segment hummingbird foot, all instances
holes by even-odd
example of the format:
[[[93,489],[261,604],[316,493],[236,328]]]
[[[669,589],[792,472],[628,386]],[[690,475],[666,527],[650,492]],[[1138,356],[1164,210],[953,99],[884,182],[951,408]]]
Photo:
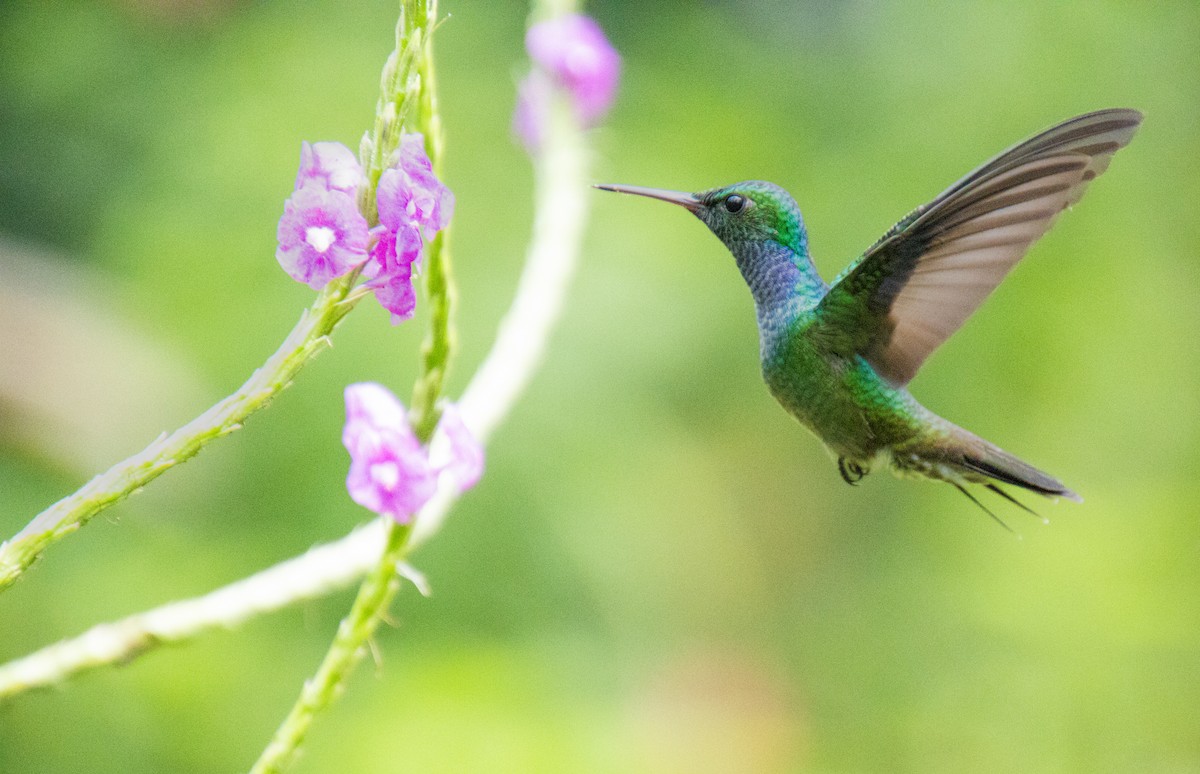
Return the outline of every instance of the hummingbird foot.
[[[865,469],[854,460],[849,460],[843,456],[838,457],[838,469],[841,476],[848,485],[855,486],[869,472]]]

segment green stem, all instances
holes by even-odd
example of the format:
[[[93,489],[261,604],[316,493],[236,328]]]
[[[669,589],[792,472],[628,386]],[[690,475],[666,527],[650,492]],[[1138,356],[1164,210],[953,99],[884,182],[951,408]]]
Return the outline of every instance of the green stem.
[[[358,663],[366,645],[400,587],[396,566],[406,557],[412,526],[389,523],[385,547],[376,565],[364,581],[349,613],[343,620],[318,671],[305,684],[298,699],[254,767],[253,772],[280,772],[295,758],[317,714],[327,709],[340,693]],[[424,269],[427,302],[430,308],[430,324],[422,350],[422,370],[415,386],[411,414],[414,431],[422,443],[428,443],[440,417],[438,403],[453,350],[453,325],[454,289],[444,230],[428,246]],[[407,91],[400,100],[407,105],[415,95],[418,107],[416,125],[425,134],[426,148],[436,172],[441,174],[442,144],[440,121],[436,111],[430,34],[436,22],[437,0],[409,0],[403,9],[398,29],[404,30],[404,38],[398,41],[399,61],[405,61],[405,54],[420,44],[421,49],[415,56],[418,92]],[[388,144],[394,149],[398,136],[398,122],[386,127]]]
[[[533,21],[539,21],[562,15],[570,14],[579,12],[580,0],[534,0],[532,14]]]
[[[364,580],[349,613],[340,623],[335,637],[320,666],[312,678],[305,683],[298,699],[265,750],[251,770],[252,774],[283,772],[295,758],[312,723],[318,713],[332,704],[343,688],[345,682],[366,651],[366,644],[400,586],[400,578],[395,569],[407,551],[410,526],[393,524],[388,533],[385,546],[379,562]]]
[[[436,236],[428,247],[423,274],[430,311],[430,325],[421,350],[421,376],[414,386],[412,405],[414,431],[423,442],[429,441],[440,418],[440,411],[437,403],[442,393],[449,365],[456,348],[456,332],[453,325],[453,313],[457,300],[449,247],[449,234],[443,231]],[[424,55],[419,58],[416,69],[420,80],[418,129],[425,137],[426,149],[438,177],[443,175],[444,138],[437,102],[432,43],[429,39],[424,48]],[[428,19],[430,31],[436,23],[436,0],[429,0]]]
[[[430,310],[430,324],[421,349],[421,375],[415,383],[412,400],[413,429],[424,443],[430,439],[440,418],[438,403],[456,344],[456,336],[452,317],[456,301],[456,296],[446,235],[443,231],[430,244],[424,271],[425,288]]]
[[[357,277],[357,272],[330,283],[321,291],[279,348],[238,390],[183,427],[155,441],[142,451],[95,477],[79,490],[57,502],[38,515],[12,539],[0,545],[0,591],[15,583],[50,545],[79,529],[101,511],[137,491],[169,469],[195,455],[208,443],[238,429],[251,414],[263,408],[290,383],[298,371],[311,359],[330,344],[330,336],[337,325],[359,300],[347,297]]]
[[[320,598],[362,580],[377,564],[390,525],[380,520],[355,530],[345,537],[202,596],[170,603],[111,623],[100,624],[75,638],[67,639],[0,666],[0,702],[31,689],[57,684],[87,671],[130,660],[167,644],[181,644],[212,630],[233,628],[249,620],[304,600]],[[486,442],[520,396],[539,365],[564,303],[581,246],[589,196],[586,186],[589,151],[570,107],[559,98],[552,107],[542,154],[536,163],[534,227],[525,265],[512,304],[499,327],[496,339],[459,401],[459,409],[481,442]],[[443,491],[419,513],[407,547],[409,554],[436,535],[458,493],[452,484],[441,484]]]
[[[335,327],[363,295],[351,293],[358,271],[330,283],[306,312],[278,351],[237,391],[179,430],[158,440],[138,454],[123,461],[35,517],[21,532],[0,546],[0,592],[16,581],[40,556],[48,546],[80,528],[102,510],[137,491],[171,467],[192,457],[207,443],[240,428],[247,416],[262,408],[289,383],[302,366],[326,346]],[[396,30],[397,47],[384,67],[374,127],[364,160],[367,183],[363,188],[360,204],[370,223],[375,223],[375,188],[400,141],[408,113],[415,105],[420,115],[418,123],[436,143],[429,148],[435,160],[440,150],[440,121],[427,111],[435,107],[428,40],[436,13],[436,0],[403,0]],[[436,405],[451,350],[452,332],[449,316],[452,304],[448,258],[440,238],[431,245],[427,284],[431,297],[434,329],[426,343],[426,362],[417,427],[430,434],[437,421]]]

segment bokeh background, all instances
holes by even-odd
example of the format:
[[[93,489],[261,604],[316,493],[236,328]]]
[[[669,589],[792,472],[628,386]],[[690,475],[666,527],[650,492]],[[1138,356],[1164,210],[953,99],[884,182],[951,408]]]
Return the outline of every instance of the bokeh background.
[[[1176,2],[630,2],[591,4],[625,58],[621,98],[606,127],[595,132],[595,180],[694,189],[755,177],[781,182],[802,204],[819,268],[830,277],[902,215],[1002,148],[1067,116],[1106,106],[1136,106],[1148,114],[1140,135],[967,326],[929,362],[912,387],[925,404],[1059,476],[1087,497],[1085,505],[1036,503],[1051,525],[994,501],[1019,538],[998,527],[950,488],[875,476],[845,487],[822,448],[775,405],[760,381],[751,301],[727,253],[692,217],[664,205],[597,193],[580,273],[542,371],[490,450],[488,475],[415,561],[434,587],[429,600],[406,590],[345,697],[315,728],[298,772],[1200,771],[1200,303],[1200,5]],[[356,142],[370,120],[394,21],[395,3],[120,0],[5,0],[0,6],[0,534],[11,536],[38,510],[233,390],[274,348],[312,297],[274,263],[274,230],[304,139]],[[246,427],[53,548],[25,580],[0,597],[0,659],[7,660],[103,621],[225,584],[344,533],[367,516],[345,496],[341,388],[351,380],[381,380],[406,395],[424,318],[394,329],[374,304],[361,305],[294,386]],[[0,705],[0,772],[224,772],[249,766],[313,670],[352,596],[348,591]],[[455,229],[462,351],[449,384],[456,394],[485,353],[520,270],[531,214],[531,167],[508,133],[515,81],[523,74],[524,4],[445,0],[437,60],[448,140],[447,179],[459,198]]]

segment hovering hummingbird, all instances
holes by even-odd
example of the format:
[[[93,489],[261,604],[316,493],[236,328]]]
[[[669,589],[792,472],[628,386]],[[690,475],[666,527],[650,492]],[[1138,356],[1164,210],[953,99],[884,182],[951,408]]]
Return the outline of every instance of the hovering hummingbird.
[[[1009,484],[1049,497],[1081,498],[1062,482],[926,409],[905,388],[928,356],[964,322],[1053,223],[1059,213],[1079,200],[1089,182],[1105,170],[1115,152],[1129,143],[1144,117],[1134,109],[1107,109],[1069,119],[1001,153],[898,222],[828,285],[819,275],[809,255],[806,230],[796,201],[782,187],[763,181],[746,181],[694,194],[624,185],[597,185],[604,190],[649,197],[680,205],[695,214],[728,247],[753,295],[759,331],[762,372],[770,391],[785,409],[822,440],[835,458],[843,480],[854,485],[876,466],[889,465],[896,475],[947,481],[990,514],[965,486],[978,483],[1029,511],[996,484]]]

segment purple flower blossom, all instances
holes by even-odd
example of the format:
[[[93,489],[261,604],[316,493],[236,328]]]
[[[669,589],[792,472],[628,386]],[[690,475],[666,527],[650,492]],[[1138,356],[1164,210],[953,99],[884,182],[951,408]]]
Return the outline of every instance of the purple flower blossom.
[[[453,212],[454,202],[453,194],[433,173],[432,164],[425,152],[423,135],[413,132],[402,137],[396,160],[390,168],[384,171],[380,178],[377,190],[377,204],[380,223],[393,230],[414,222],[423,227],[427,237],[446,226]]]
[[[345,391],[347,420],[343,432],[343,442],[352,457],[346,488],[354,501],[381,515],[386,515],[401,523],[406,523],[434,496],[438,474],[447,472],[455,477],[462,492],[474,485],[482,472],[483,450],[470,434],[453,406],[447,406],[431,447],[439,449],[437,462],[432,461],[433,453],[421,445],[409,426],[404,407],[394,395],[383,386],[371,382],[349,385]]]
[[[527,31],[526,48],[534,62],[570,93],[581,122],[587,126],[595,125],[607,112],[614,100],[619,78],[620,58],[605,36],[601,27],[590,17],[579,14],[569,14],[535,24]]]
[[[412,283],[413,266],[419,262],[424,238],[430,238],[447,225],[454,208],[454,194],[433,174],[432,164],[425,151],[423,136],[417,132],[403,136],[391,166],[382,173],[375,193],[380,226],[375,233],[376,242],[371,252],[371,261],[365,272],[379,302],[392,313],[392,323],[396,324],[410,318],[414,312],[416,299]]]
[[[368,227],[352,198],[339,191],[326,189],[314,182],[296,191],[287,201],[277,229],[278,246],[276,256],[283,269],[294,279],[318,290],[331,280],[344,274],[367,259]]]
[[[375,193],[380,226],[370,231],[357,205],[357,192],[366,179],[358,161],[349,149],[336,142],[303,143],[295,193],[288,200],[278,226],[277,259],[290,276],[318,290],[333,279],[364,263],[363,274],[380,303],[392,313],[393,324],[412,317],[416,300],[412,283],[413,265],[419,263],[424,242],[446,226],[454,210],[454,194],[435,176],[421,133],[403,135],[389,167],[382,173]]]
[[[484,467],[484,457],[483,448],[465,423],[457,406],[453,404],[445,404],[442,415],[430,445],[430,462],[435,468],[452,476],[457,483],[460,491],[464,492],[474,486],[482,476]]]
[[[300,167],[297,176],[295,188],[299,190],[312,181],[318,181],[326,188],[354,196],[364,177],[359,161],[350,149],[340,143],[332,142],[320,142],[314,143],[302,142]]]
[[[418,228],[412,225],[404,225],[397,231],[390,231],[383,227],[371,254],[371,262],[368,267],[370,278],[367,284],[373,288],[376,298],[384,308],[391,312],[393,324],[397,324],[412,317],[415,310],[416,297],[412,282],[412,267],[420,261],[423,244]]]
[[[403,407],[391,392],[379,384],[362,383],[349,385],[345,391],[347,419],[343,434],[343,442],[352,457],[347,482],[348,493],[355,502],[377,513],[388,516],[400,523],[406,523],[433,495],[436,489],[436,474],[429,462],[428,456],[409,426]]]
[[[519,138],[530,153],[537,151],[541,146],[544,139],[544,124],[549,106],[550,95],[552,86],[543,72],[533,71],[519,83],[517,103],[513,118],[512,131]]]

